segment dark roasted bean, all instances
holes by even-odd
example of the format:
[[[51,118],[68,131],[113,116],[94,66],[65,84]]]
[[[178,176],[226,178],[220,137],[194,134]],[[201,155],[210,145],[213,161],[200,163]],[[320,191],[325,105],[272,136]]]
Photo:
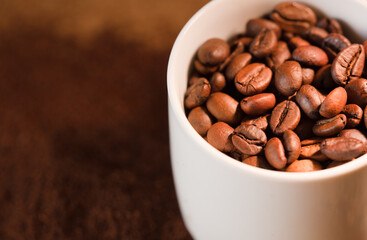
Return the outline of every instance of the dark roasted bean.
[[[343,30],[338,21],[332,18],[325,17],[321,19],[316,23],[316,26],[324,29],[330,33],[334,33],[343,34]]]
[[[363,117],[363,112],[362,108],[355,104],[347,104],[344,108],[342,112],[347,117],[347,121],[346,128],[352,128],[358,126],[361,121]]]
[[[285,150],[287,161],[288,164],[293,162],[298,159],[299,156],[301,151],[301,143],[299,138],[298,135],[294,132],[290,130],[286,130],[283,135],[283,140],[282,142]]]
[[[359,140],[354,138],[340,137],[335,137],[337,138],[333,138],[325,139],[320,145],[322,153],[331,159],[335,161],[347,161],[360,156],[364,153],[365,153],[365,145]]]
[[[311,84],[313,82],[315,74],[315,71],[311,68],[302,68],[302,85],[309,84]]]
[[[274,31],[270,29],[264,28],[257,34],[257,35],[253,40],[251,44],[249,49],[251,54],[257,58],[262,58],[270,55],[277,46],[277,37]]]
[[[367,104],[367,79],[361,78],[350,81],[345,87],[346,92],[347,90],[348,99],[348,103],[358,104],[361,108],[364,108]]]
[[[244,154],[251,155],[255,155],[259,153],[263,148],[267,142],[267,138],[265,132],[253,125],[242,124],[236,128],[232,136],[232,141],[237,150]]]
[[[319,112],[321,116],[322,116],[326,118],[330,118],[335,116],[341,112],[344,108],[347,101],[347,93],[345,89],[341,87],[337,87],[328,94],[325,99],[320,106]]]
[[[210,79],[209,84],[210,82],[211,87],[211,91],[214,92],[218,92],[223,90],[223,89],[226,85],[226,80],[223,74],[219,72],[215,72]]]
[[[224,61],[229,55],[230,53],[230,49],[229,44],[225,41],[221,39],[217,38],[212,38],[203,43],[200,47],[198,51],[198,58],[201,63],[205,65],[205,64],[212,65],[217,65]]]
[[[276,48],[275,49],[271,54],[270,56],[266,57],[266,62],[269,67],[273,69],[273,70],[277,68],[284,62],[289,59],[290,59],[291,55],[291,54],[286,43],[282,41],[279,41]]]
[[[251,95],[257,94],[263,92],[269,85],[272,77],[272,73],[271,69],[265,66],[265,64],[259,63],[253,63],[240,70],[237,74],[235,78],[235,85],[238,91],[246,96]]]
[[[226,76],[229,81],[232,81],[235,77],[238,72],[243,68],[249,64],[252,58],[251,54],[247,53],[241,53],[232,59],[232,60],[228,65],[225,72]]]
[[[265,154],[265,156],[270,165],[277,169],[282,169],[286,166],[287,162],[287,159],[285,155],[285,151],[282,143],[280,139],[276,137],[272,137],[267,143],[264,150]]]
[[[313,133],[318,136],[323,137],[328,137],[333,136],[337,134],[343,129],[345,128],[346,122],[346,116],[343,114],[339,114],[332,118],[324,119],[317,121],[313,128]]]
[[[319,108],[325,98],[316,88],[311,85],[303,85],[297,93],[296,96],[296,100],[299,105],[307,116],[312,119],[316,120],[316,119],[320,118],[319,112]]]
[[[188,120],[193,127],[201,136],[205,136],[208,130],[212,125],[212,121],[207,110],[204,107],[200,106],[191,110],[188,116]]]
[[[244,98],[240,103],[241,108],[246,114],[253,115],[260,115],[264,114],[275,106],[276,100],[275,95],[272,93],[261,93],[256,95],[255,95]]]
[[[336,33],[331,33],[326,37],[325,37],[322,43],[322,47],[328,56],[329,58],[329,60],[333,60],[340,51],[351,45],[350,41],[344,36],[340,34]]]
[[[301,86],[302,84],[302,69],[299,63],[295,61],[286,61],[277,68],[275,72],[275,86],[278,91],[285,96],[290,96],[294,94]]]
[[[186,90],[185,97],[185,107],[189,109],[191,109],[198,106],[203,104],[208,98],[210,94],[211,88],[211,87],[208,81],[205,78],[201,78],[197,81]]]
[[[343,129],[338,135],[338,137],[343,137],[354,138],[359,140],[363,143],[365,144],[367,140],[366,136],[360,131],[357,129]]]
[[[311,46],[305,46],[299,47],[294,50],[292,54],[292,58],[300,63],[305,66],[314,66],[319,67],[324,65],[328,63],[328,59],[327,55],[322,49],[315,46],[309,45]]]
[[[263,28],[273,30],[277,37],[279,39],[281,35],[281,29],[278,24],[272,21],[266,19],[260,18],[256,18],[258,19],[252,19],[247,22],[246,27],[246,31],[247,35],[251,37],[255,37],[260,33]]]
[[[322,138],[311,138],[313,139],[309,139],[301,141],[301,147],[300,158],[306,159],[310,159],[318,161],[324,161],[328,160],[328,157],[324,155],[321,151],[320,145],[323,140]]]
[[[207,133],[207,142],[220,151],[225,152],[231,152],[234,148],[232,143],[231,138],[233,132],[233,128],[227,124],[223,122],[217,122],[210,127]]]
[[[292,130],[296,128],[300,120],[301,114],[299,109],[297,105],[293,101],[285,100],[277,105],[273,110],[271,115],[270,122],[270,127],[273,132],[273,133],[278,135],[282,134],[287,130]]]

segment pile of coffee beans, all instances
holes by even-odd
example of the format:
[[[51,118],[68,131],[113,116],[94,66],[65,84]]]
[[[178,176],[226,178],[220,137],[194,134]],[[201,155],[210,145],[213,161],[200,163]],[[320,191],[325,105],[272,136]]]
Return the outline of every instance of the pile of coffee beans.
[[[283,2],[276,5],[273,11],[262,18],[252,19],[247,22],[244,33],[235,36],[228,41],[217,38],[208,39],[197,50],[185,95],[184,104],[189,122],[197,132],[218,150],[244,163],[261,168],[292,172],[302,172],[319,170],[336,166],[355,159],[366,153],[367,101],[367,73],[365,65],[365,56],[367,48],[367,40],[364,44],[352,43],[343,33],[343,29],[337,20],[329,17],[317,17],[314,11],[306,5],[295,2]]]

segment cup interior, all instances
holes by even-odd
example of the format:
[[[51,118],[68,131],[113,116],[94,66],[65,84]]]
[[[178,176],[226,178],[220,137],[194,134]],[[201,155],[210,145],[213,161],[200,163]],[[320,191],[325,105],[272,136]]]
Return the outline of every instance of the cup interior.
[[[245,0],[216,0],[211,1],[202,8],[190,19],[181,31],[176,40],[172,49],[169,61],[167,76],[168,100],[179,123],[196,143],[200,145],[205,151],[211,152],[214,157],[244,171],[248,171],[273,177],[289,179],[308,180],[313,180],[321,178],[330,178],[353,172],[363,167],[367,167],[367,154],[340,166],[319,171],[302,173],[288,173],[273,171],[252,167],[235,160],[221,152],[217,150],[204,140],[192,127],[186,118],[183,102],[184,96],[187,86],[189,74],[193,59],[199,46],[209,38],[217,37],[227,40],[236,35],[245,31],[245,26],[247,21],[252,18],[257,18],[269,13],[280,0],[261,0],[255,1]],[[353,42],[363,43],[363,40],[367,39],[367,26],[363,23],[367,22],[367,1],[353,0],[348,1],[342,0],[309,0],[301,2],[312,8],[318,16],[327,16],[340,20],[346,35]]]

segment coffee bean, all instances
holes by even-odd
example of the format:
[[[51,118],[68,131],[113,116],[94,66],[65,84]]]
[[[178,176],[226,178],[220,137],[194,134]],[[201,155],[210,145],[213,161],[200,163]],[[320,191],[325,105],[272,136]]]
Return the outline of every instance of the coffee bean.
[[[215,72],[210,79],[209,84],[210,82],[211,87],[211,91],[214,92],[218,92],[223,90],[223,89],[226,85],[226,80],[223,74],[219,72]]]
[[[344,36],[340,34],[336,33],[331,33],[326,37],[325,37],[322,43],[322,47],[328,56],[329,58],[329,60],[333,60],[337,55],[338,53],[347,47],[351,45],[350,41]]]
[[[283,139],[282,144],[283,142],[284,149],[286,153],[287,162],[288,164],[293,162],[298,159],[299,156],[301,151],[301,143],[299,138],[296,133],[290,130],[286,130],[283,135]]]
[[[296,128],[300,120],[301,114],[299,109],[297,105],[292,101],[286,100],[276,105],[272,112],[270,120],[270,127],[274,134],[278,135],[282,134],[287,130],[292,130]]]
[[[286,159],[284,148],[282,143],[280,139],[276,137],[272,137],[267,143],[264,150],[265,154],[265,156],[270,165],[277,169],[282,169],[286,166],[287,162],[287,157]]]
[[[286,168],[286,172],[310,172],[320,170],[322,169],[322,166],[317,162],[309,159],[305,159],[303,160],[297,160],[295,161]]]
[[[237,150],[244,154],[251,155],[255,155],[259,153],[263,148],[267,142],[267,138],[265,132],[253,125],[242,124],[236,128],[232,136],[232,141]]]
[[[272,73],[271,69],[265,66],[265,64],[259,63],[252,63],[240,70],[237,74],[235,78],[235,85],[238,91],[246,96],[251,95],[257,94],[263,92],[269,85],[272,77]]]
[[[302,114],[301,117],[301,119],[299,123],[295,129],[294,130],[294,131],[299,137],[302,140],[310,138],[314,136],[312,130],[314,124],[314,120],[311,119],[306,116],[307,115]]]
[[[344,86],[349,83],[350,80],[358,79],[361,75],[363,71],[365,59],[365,52],[363,46],[360,44],[353,44],[341,50],[335,58],[332,65],[331,72],[334,81],[339,85]]]
[[[317,19],[314,11],[305,5],[300,3],[294,2],[281,2],[275,6],[274,10],[270,16],[272,20],[279,24],[279,25],[283,30],[299,34],[303,32],[315,24]]]
[[[262,116],[258,117],[248,116],[250,115],[244,116],[246,117],[242,120],[242,124],[246,124],[253,125],[259,128],[264,131],[267,129],[268,123],[268,119],[270,115],[271,114],[269,114]]]
[[[220,92],[215,92],[217,93],[212,93],[209,97],[206,103],[207,108],[212,115],[219,121],[221,121],[227,123],[231,125],[238,123],[242,117],[241,111],[239,107],[239,103],[233,98],[227,94]]]
[[[315,46],[309,45],[311,46],[302,46],[295,49],[292,54],[292,58],[300,63],[305,66],[312,66],[319,67],[324,65],[328,63],[328,58],[326,54],[322,49]]]
[[[224,61],[229,55],[230,53],[230,49],[229,44],[225,41],[221,39],[217,38],[214,38],[210,39],[205,42],[199,47],[197,57],[198,55],[198,60],[203,64],[213,65],[217,65]]]
[[[257,58],[262,58],[270,55],[277,46],[277,37],[274,31],[270,29],[264,28],[256,35],[251,44],[249,49],[251,54]]]
[[[344,108],[342,112],[347,117],[347,121],[346,128],[353,128],[359,125],[363,116],[363,112],[362,108],[355,104],[347,104]]]
[[[259,94],[247,97],[242,100],[240,104],[241,108],[246,114],[253,115],[259,115],[264,114],[275,106],[276,100],[275,95],[272,93],[261,93]]]
[[[364,108],[367,104],[367,79],[361,78],[350,81],[345,87],[346,92],[347,90],[348,99],[348,103],[358,104],[361,108]]]
[[[234,45],[239,45],[239,44],[243,45],[244,49],[242,52],[249,48],[250,45],[253,40],[253,38],[251,37],[241,37],[237,39],[236,39],[233,44]]]
[[[328,137],[333,136],[339,133],[345,127],[346,123],[346,116],[343,114],[339,114],[335,116],[336,117],[326,119],[322,119],[316,122],[316,123],[313,128],[313,133],[317,136],[324,137]]]
[[[267,161],[263,156],[248,156],[250,157],[242,158],[242,162],[249,165],[260,168],[266,169],[270,169],[272,168]]]
[[[243,68],[249,64],[252,58],[251,54],[247,53],[242,53],[233,58],[232,60],[228,65],[225,72],[226,76],[229,81],[232,81],[235,77],[238,72]]]
[[[319,112],[321,116],[322,116],[326,118],[330,118],[335,116],[341,112],[344,108],[347,101],[347,93],[345,89],[341,87],[337,87],[328,94],[325,99],[320,106]]]
[[[364,122],[366,129],[367,127],[367,105],[364,110]]]
[[[333,138],[325,139],[320,145],[322,153],[331,159],[335,161],[347,161],[360,156],[365,152],[365,147],[363,143],[361,141],[354,138],[340,137],[337,137]]]
[[[311,84],[313,82],[315,74],[315,71],[311,68],[302,68],[302,85],[309,84]]]
[[[293,50],[299,47],[306,46],[310,46],[311,44],[309,42],[298,36],[294,36],[296,37],[291,38],[288,43],[290,48],[291,49]]]
[[[299,63],[295,61],[286,61],[277,68],[275,75],[274,82],[275,80],[275,86],[278,91],[285,96],[290,96],[292,95],[301,87],[302,83],[302,69]]]
[[[317,161],[327,161],[328,159],[328,157],[324,155],[321,151],[320,145],[323,140],[322,138],[311,138],[313,139],[308,139],[301,141],[301,145],[300,158],[316,160]]]
[[[266,59],[265,59],[268,66],[273,69],[273,70],[277,68],[284,62],[289,59],[290,59],[291,55],[291,54],[286,43],[282,41],[279,41],[276,48],[275,49],[271,54],[270,56],[266,57]]]
[[[313,83],[312,84],[317,88],[328,90],[330,90],[335,88],[338,86],[334,81],[331,74],[331,64],[327,64],[322,67],[316,72]]]
[[[349,162],[351,161],[332,161],[327,165],[326,169],[328,169],[336,167],[344,164]]]
[[[212,121],[207,110],[204,107],[200,106],[191,110],[188,116],[188,120],[193,127],[201,136],[205,136],[208,130],[212,125]]]
[[[319,118],[320,118],[319,112],[319,108],[325,98],[316,88],[311,85],[303,85],[299,90],[296,95],[296,100],[299,105],[307,116],[312,119],[315,120]]]
[[[217,122],[210,127],[207,133],[207,142],[220,151],[225,152],[231,152],[234,148],[234,147],[232,143],[231,138],[233,132],[233,128],[227,124],[223,122]]]
[[[322,17],[316,24],[316,26],[324,29],[330,33],[334,33],[343,34],[343,32],[342,28],[337,20],[333,19],[334,18]]]
[[[251,37],[255,37],[260,33],[263,28],[273,30],[277,37],[279,39],[281,35],[281,29],[278,24],[272,21],[265,19],[261,18],[257,18],[255,19],[251,19],[247,22],[246,27],[246,31],[247,35]]]
[[[288,43],[289,43],[289,42],[292,38],[296,36],[294,33],[286,31],[283,31],[282,34],[281,39]]]
[[[205,78],[201,78],[197,81],[186,90],[184,103],[186,108],[191,109],[200,105],[204,103],[208,98],[210,94],[211,88],[211,87],[208,81]]]
[[[343,137],[354,138],[359,140],[363,143],[365,144],[367,142],[367,138],[366,137],[362,132],[357,129],[343,129],[338,135],[338,137]]]
[[[325,30],[321,28],[314,26],[306,30],[302,35],[309,41],[313,44],[317,46],[321,47],[324,39],[328,36],[328,32]]]
[[[204,75],[209,75],[217,71],[218,70],[218,66],[205,65],[200,62],[199,60],[195,60],[194,63],[194,67],[196,71]]]

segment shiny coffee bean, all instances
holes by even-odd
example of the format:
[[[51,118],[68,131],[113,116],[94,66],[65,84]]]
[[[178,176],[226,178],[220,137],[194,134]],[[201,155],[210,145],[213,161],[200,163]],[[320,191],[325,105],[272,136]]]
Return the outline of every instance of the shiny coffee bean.
[[[310,172],[315,171],[323,169],[322,168],[321,164],[316,161],[315,161],[308,159],[304,159],[302,160],[297,160],[295,161],[286,168],[286,172]]]
[[[363,71],[365,60],[365,52],[362,44],[353,44],[341,50],[335,58],[332,65],[331,72],[334,81],[339,85],[344,86],[352,80],[358,79],[361,75]]]
[[[296,36],[294,33],[286,31],[283,31],[282,34],[281,39],[288,43],[289,43],[289,42],[292,38]]]
[[[229,55],[230,53],[230,49],[229,44],[225,41],[221,39],[217,38],[214,38],[210,39],[205,42],[199,47],[197,57],[198,55],[198,59],[202,64],[207,65],[205,64],[212,65],[217,65],[224,61]]]
[[[343,114],[339,114],[335,116],[336,117],[326,119],[322,119],[316,122],[316,123],[313,128],[313,133],[317,136],[324,137],[328,137],[333,136],[337,134],[342,130],[345,128],[346,123],[347,119],[345,115]]]
[[[324,155],[321,151],[320,145],[323,140],[322,138],[310,138],[312,139],[308,139],[301,141],[301,145],[300,158],[303,159],[310,159],[318,161],[327,161],[328,159],[328,157]]]
[[[279,25],[283,30],[299,34],[303,32],[315,24],[317,20],[316,16],[313,10],[305,5],[300,3],[294,2],[281,2],[275,6],[274,10],[270,16],[272,20],[279,24]]]
[[[249,50],[252,55],[257,58],[262,58],[270,55],[277,46],[278,41],[277,40],[277,36],[273,30],[265,28],[263,28],[256,36],[253,40],[250,46]]]
[[[232,59],[232,60],[228,65],[226,68],[225,74],[228,80],[231,81],[235,78],[236,75],[239,71],[250,63],[252,58],[251,54],[247,53],[241,53]]]
[[[268,29],[273,30],[277,37],[277,39],[279,39],[281,35],[281,31],[282,31],[278,24],[272,21],[262,18],[257,18],[255,19],[251,19],[247,22],[246,27],[246,31],[247,35],[254,38],[255,37],[260,33],[262,29]]]
[[[201,78],[197,81],[186,90],[184,103],[186,108],[191,109],[198,106],[203,104],[208,98],[210,94],[211,88],[211,87],[208,81],[204,78]]]
[[[347,121],[346,128],[353,128],[357,126],[358,126],[361,121],[363,116],[363,112],[362,108],[355,104],[347,104],[344,108],[342,112],[347,117]]]
[[[241,109],[242,109],[244,113],[251,115],[260,115],[264,114],[275,106],[276,100],[275,95],[272,93],[262,93],[255,95],[244,98],[240,103]]]
[[[234,146],[235,146],[237,150],[244,154],[251,155],[255,155],[261,152],[267,141],[267,138],[265,132],[253,125],[241,124],[241,125],[236,128],[235,128],[234,132],[232,136],[232,142]]]
[[[200,62],[199,60],[195,60],[194,62],[194,66],[195,70],[203,75],[209,75],[217,71],[218,70],[218,66],[205,65]]]
[[[271,114],[270,122],[269,124],[271,129],[274,134],[278,135],[282,134],[287,130],[292,130],[296,128],[300,120],[301,115],[300,110],[297,105],[292,101],[286,100],[276,105]]]
[[[321,116],[325,117],[326,118],[330,118],[335,116],[341,112],[344,108],[346,104],[347,100],[347,94],[346,90],[342,87],[337,87],[328,94],[325,99],[320,106],[319,112]]]
[[[253,38],[251,37],[241,37],[239,38],[234,41],[234,45],[241,45],[245,48],[244,49],[242,52],[248,49],[250,45],[253,40]]]
[[[365,153],[365,145],[361,141],[354,138],[340,137],[337,137],[333,138],[325,139],[320,145],[322,153],[331,159],[335,161],[347,161],[360,156]]]
[[[314,136],[312,130],[314,124],[314,120],[313,120],[302,114],[300,122],[294,130],[294,131],[299,137],[302,140],[310,138]]]
[[[245,116],[241,123],[244,124],[254,125],[255,126],[259,128],[264,131],[267,129],[268,123],[268,119],[270,115],[271,114],[269,114],[262,116],[258,117],[248,116],[250,115]]]
[[[289,47],[293,50],[299,47],[306,46],[310,46],[311,44],[309,42],[298,36],[294,36],[296,37],[291,38],[288,43]]]
[[[275,72],[275,76],[274,80],[275,82],[275,86],[278,91],[285,96],[290,96],[292,95],[301,87],[302,83],[302,69],[299,63],[295,61],[286,61],[277,68]]]
[[[282,141],[286,155],[287,161],[288,164],[293,162],[298,159],[299,156],[301,151],[301,143],[299,138],[297,134],[294,132],[290,130],[286,130],[283,135],[283,139]]]
[[[271,54],[270,56],[266,57],[266,59],[265,59],[268,66],[273,69],[273,70],[278,68],[282,63],[291,58],[291,54],[286,43],[282,41],[279,41],[276,48],[274,50]]]
[[[311,84],[313,82],[315,74],[315,71],[311,68],[302,68],[302,85],[309,84]]]
[[[320,67],[328,63],[328,59],[327,55],[322,49],[315,46],[309,45],[311,46],[305,46],[299,47],[294,50],[292,54],[292,58],[297,61],[301,64],[305,66],[309,66]]]
[[[314,26],[310,28],[303,33],[302,36],[314,45],[321,47],[322,45],[323,40],[327,37],[329,33],[325,30],[321,28]]]
[[[220,151],[225,152],[231,152],[234,148],[231,138],[233,132],[233,128],[227,124],[223,122],[217,122],[210,127],[207,133],[207,142]]]
[[[212,121],[209,115],[209,113],[204,107],[200,106],[191,110],[188,116],[188,120],[193,127],[201,136],[205,136],[208,130],[212,125]]]
[[[311,85],[303,85],[299,90],[296,95],[296,100],[299,105],[307,116],[312,119],[315,120],[320,118],[319,112],[319,108],[325,98],[316,88]]]
[[[367,79],[362,78],[358,78],[349,82],[345,87],[346,92],[347,90],[348,99],[348,103],[351,103],[359,105],[362,109],[367,105]]]
[[[263,92],[269,85],[272,78],[272,73],[271,69],[265,66],[265,64],[259,63],[252,63],[240,70],[237,74],[234,81],[237,89],[242,94],[247,96],[257,94]]]
[[[209,84],[210,82],[211,87],[211,91],[214,92],[218,92],[223,90],[226,85],[226,81],[225,77],[222,73],[218,72],[215,72],[210,79]]]
[[[231,125],[238,123],[241,119],[242,117],[242,113],[238,102],[233,98],[229,95],[221,92],[215,92],[217,93],[212,93],[209,97],[206,103],[206,106],[209,112],[219,121],[221,121],[227,123]]]
[[[330,90],[335,88],[338,86],[334,81],[331,74],[331,64],[327,64],[322,67],[316,72],[313,83],[312,83],[316,88],[328,90],[330,89]]]
[[[360,131],[357,129],[343,129],[338,135],[338,137],[343,137],[354,138],[359,140],[363,143],[366,144],[367,140],[366,136]]]
[[[325,37],[322,43],[322,47],[328,56],[330,60],[333,60],[340,51],[351,45],[350,41],[344,36],[340,34],[335,33],[331,33],[326,37]]]
[[[267,143],[264,150],[265,154],[265,156],[270,165],[276,169],[282,169],[286,166],[287,162],[287,159],[285,155],[285,151],[282,143],[280,139],[276,137],[272,137]]]
[[[337,20],[332,18],[326,17],[322,18],[316,23],[316,26],[324,29],[330,33],[334,33],[343,34],[343,32],[342,28]]]
[[[262,156],[256,155],[258,156],[251,156],[244,158],[242,158],[242,163],[243,163],[256,167],[266,169],[270,169],[272,168],[264,157]]]

